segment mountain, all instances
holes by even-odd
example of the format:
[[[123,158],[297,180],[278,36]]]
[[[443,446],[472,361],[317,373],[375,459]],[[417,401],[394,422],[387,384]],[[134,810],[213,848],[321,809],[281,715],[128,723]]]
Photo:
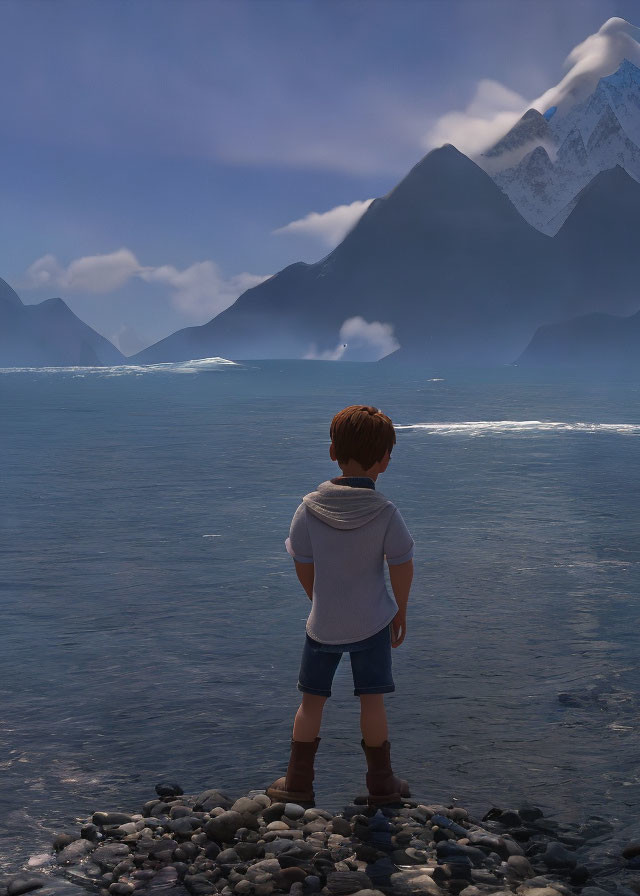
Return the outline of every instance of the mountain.
[[[539,328],[530,343],[517,361],[518,366],[529,367],[564,367],[605,370],[611,372],[640,369],[640,311],[629,317],[621,317],[597,312]]]
[[[35,305],[24,305],[16,293],[4,280],[0,279],[0,366],[7,367],[34,366],[101,366],[126,363],[125,357],[106,339],[80,320],[60,298],[52,298]]]
[[[593,311],[605,311],[615,314],[632,314],[640,304],[640,256],[638,252],[637,235],[640,231],[640,185],[620,165],[599,174],[582,190],[574,207],[560,231],[551,242],[554,270],[562,272],[563,308],[570,314],[581,314]]]
[[[532,108],[495,144],[483,153],[477,161],[494,179],[496,183],[509,197],[528,222],[544,233],[555,236],[573,206],[575,197],[598,173],[619,164],[635,179],[640,181],[640,69],[625,58],[615,73],[601,79],[591,95],[562,114],[548,112],[542,115]],[[532,152],[539,153],[543,149],[551,160],[542,170],[540,165],[531,165]]]
[[[460,360],[472,357],[479,361],[510,361],[516,347],[524,345],[540,321],[536,308],[548,274],[538,259],[546,253],[549,239],[528,225],[482,169],[449,144],[426,155],[388,195],[375,201],[336,250],[315,264],[295,264],[243,294],[233,305],[205,325],[182,330],[134,356],[135,363],[150,363],[216,355],[234,359],[304,356],[314,343],[318,352],[335,349],[343,321],[359,315],[369,322],[391,323],[404,352]],[[371,359],[370,350],[352,348],[342,359]]]

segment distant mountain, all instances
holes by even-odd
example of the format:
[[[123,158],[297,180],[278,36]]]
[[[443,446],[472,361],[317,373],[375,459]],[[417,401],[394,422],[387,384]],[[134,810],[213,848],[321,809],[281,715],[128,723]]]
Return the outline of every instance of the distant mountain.
[[[517,361],[518,366],[529,367],[546,367],[595,369],[617,372],[623,370],[640,370],[640,312],[628,317],[620,317],[597,312],[539,328],[530,343]]]
[[[60,298],[52,298],[35,305],[24,305],[16,293],[4,280],[0,279],[0,367],[33,366],[100,366],[126,363],[125,357],[106,339],[80,320]]]
[[[449,144],[428,154],[386,197],[375,200],[353,229],[333,252],[315,264],[294,264],[243,294],[234,304],[205,325],[182,330],[132,357],[136,363],[150,363],[216,355],[233,359],[305,356],[313,343],[319,351],[335,348],[341,323],[354,316],[391,324],[404,352],[421,356],[508,362],[541,322],[539,306],[546,303],[548,271],[539,261],[547,256],[549,239],[528,224],[483,170]],[[345,359],[371,358],[371,354],[346,353]]]
[[[556,234],[574,205],[577,194],[601,171],[620,165],[635,179],[640,181],[640,69],[625,58],[615,73],[601,79],[593,93],[583,101],[569,108],[566,114],[541,114],[531,108],[497,143],[482,154],[478,161],[513,202],[526,220],[538,229],[550,235]]]
[[[231,307],[203,326],[182,330],[134,356],[135,363],[152,363],[218,355],[233,359],[289,357],[305,357],[313,343],[318,353],[335,348],[342,322],[355,316],[392,325],[401,347],[392,360],[413,359],[459,363],[510,363],[524,348],[538,327],[591,311],[630,314],[639,307],[640,255],[637,250],[637,235],[640,231],[640,185],[619,166],[599,174],[576,197],[563,227],[554,238],[543,235],[524,220],[489,176],[451,145],[430,152],[388,196],[374,201],[355,227],[332,253],[316,264],[295,264],[242,295]],[[530,159],[545,170],[544,150],[536,150]],[[364,349],[342,357],[355,360],[371,359]]]

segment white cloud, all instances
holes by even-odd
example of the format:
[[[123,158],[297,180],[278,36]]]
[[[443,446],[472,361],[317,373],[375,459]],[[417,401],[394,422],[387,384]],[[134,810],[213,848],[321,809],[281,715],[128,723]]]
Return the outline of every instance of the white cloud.
[[[625,58],[640,66],[640,29],[621,18],[615,17],[605,22],[601,28],[572,50],[564,63],[570,68],[560,82],[536,99],[527,101],[524,97],[495,81],[486,79],[478,82],[475,95],[464,111],[451,111],[440,117],[423,137],[423,148],[430,149],[451,142],[461,151],[473,158],[478,156],[503,136],[530,107],[542,112],[555,105],[561,114],[568,107],[588,96],[595,88],[599,79],[613,73]]]
[[[369,323],[360,316],[355,316],[344,321],[339,332],[339,342],[334,349],[317,352],[316,345],[312,344],[308,352],[304,355],[304,359],[315,360],[350,360],[349,355],[355,355],[357,360],[379,360],[399,348],[401,346],[393,334],[393,325],[376,321]]]
[[[228,279],[223,277],[217,265],[212,260],[196,263],[181,271],[169,265],[144,270],[138,275],[145,281],[167,284],[173,291],[173,304],[180,310],[197,319],[207,315],[211,318],[227,308],[247,289],[257,285],[268,278],[264,276],[242,273]]]
[[[330,248],[334,248],[356,224],[374,200],[369,199],[362,201],[358,200],[346,205],[339,205],[323,213],[311,212],[305,216],[273,231],[273,234],[285,234],[289,233],[307,235],[319,239]]]
[[[172,305],[195,321],[209,319],[229,307],[245,290],[267,280],[267,276],[242,273],[229,278],[224,277],[214,261],[198,262],[183,270],[167,265],[157,267],[141,265],[134,254],[125,247],[108,254],[82,257],[71,262],[65,269],[53,254],[46,254],[30,266],[21,285],[23,289],[57,288],[70,292],[110,293],[116,290],[135,277],[150,283],[160,283],[170,288]]]
[[[70,263],[66,269],[61,266],[53,255],[47,254],[33,263],[27,271],[24,288],[37,288],[45,286],[55,286],[71,291],[81,291],[97,293],[111,292],[119,288],[133,276],[143,270],[135,256],[130,250],[123,248],[115,252],[108,254],[82,257]]]
[[[613,17],[606,21],[600,29],[574,48],[567,57],[565,64],[570,66],[569,71],[556,86],[549,89],[530,105],[542,112],[555,104],[560,113],[567,107],[586,98],[595,88],[599,79],[613,73],[625,58],[640,66],[640,29],[619,17]]]
[[[475,95],[464,111],[451,111],[440,117],[426,134],[423,141],[423,149],[430,149],[450,142],[462,152],[471,157],[477,156],[503,136],[516,122],[529,107],[525,98],[496,81],[484,79],[477,83]]]

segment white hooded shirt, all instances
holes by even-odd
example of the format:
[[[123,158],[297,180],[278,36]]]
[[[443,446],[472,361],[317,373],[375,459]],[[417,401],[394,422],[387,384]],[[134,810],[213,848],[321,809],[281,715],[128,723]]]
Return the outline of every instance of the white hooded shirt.
[[[297,562],[314,564],[314,578],[312,608],[306,624],[306,632],[312,639],[327,644],[344,644],[364,640],[379,632],[392,621],[398,610],[397,603],[387,590],[383,565],[385,557],[389,565],[398,565],[413,558],[414,542],[399,512],[393,503],[375,489],[373,479],[343,477],[342,481],[325,481],[303,498],[293,517],[289,536],[284,543],[288,552]]]

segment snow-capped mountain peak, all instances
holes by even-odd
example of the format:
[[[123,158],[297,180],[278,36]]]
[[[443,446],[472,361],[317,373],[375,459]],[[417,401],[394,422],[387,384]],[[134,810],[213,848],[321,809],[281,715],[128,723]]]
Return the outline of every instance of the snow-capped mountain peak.
[[[600,172],[619,165],[636,180],[640,181],[640,68],[628,59],[624,59],[616,71],[600,79],[591,95],[560,113],[552,107],[543,114],[530,109],[508,133],[477,160],[512,201],[526,220],[541,231],[553,235],[561,227],[579,192]]]

